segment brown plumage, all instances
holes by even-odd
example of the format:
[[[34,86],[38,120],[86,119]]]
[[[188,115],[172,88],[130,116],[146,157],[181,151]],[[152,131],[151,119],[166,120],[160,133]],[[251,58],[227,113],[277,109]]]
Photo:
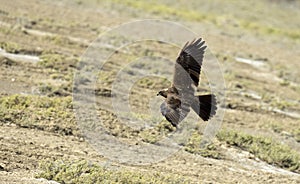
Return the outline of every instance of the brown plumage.
[[[190,110],[190,106],[205,122],[211,117],[216,114],[217,104],[215,95],[212,94],[196,96],[194,94],[199,83],[199,78],[205,50],[204,41],[200,38],[191,42],[192,43],[187,42],[181,51],[177,59],[175,64],[175,68],[172,86],[167,89],[159,91],[158,95],[164,96],[165,100],[160,106],[161,112],[170,123],[175,127],[186,117]]]

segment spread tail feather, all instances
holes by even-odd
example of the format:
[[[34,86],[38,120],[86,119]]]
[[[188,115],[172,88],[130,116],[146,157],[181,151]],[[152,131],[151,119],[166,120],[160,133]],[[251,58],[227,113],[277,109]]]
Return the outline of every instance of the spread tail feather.
[[[199,115],[199,117],[205,121],[208,121],[209,119],[210,118],[216,114],[217,106],[216,98],[215,95],[211,94],[207,95],[196,96],[197,98],[197,99],[191,106],[194,111]]]

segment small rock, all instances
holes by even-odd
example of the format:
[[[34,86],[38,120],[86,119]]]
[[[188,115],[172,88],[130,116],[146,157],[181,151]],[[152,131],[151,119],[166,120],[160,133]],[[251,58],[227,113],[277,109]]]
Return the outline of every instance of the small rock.
[[[37,23],[37,21],[33,20],[31,21],[30,22],[31,25],[36,25]]]
[[[235,87],[241,89],[243,88],[243,86],[239,84],[236,84]]]
[[[1,165],[0,166],[0,171],[5,171],[4,167]]]
[[[227,108],[232,109],[238,108],[237,107],[237,105],[236,104],[228,103],[227,106]]]

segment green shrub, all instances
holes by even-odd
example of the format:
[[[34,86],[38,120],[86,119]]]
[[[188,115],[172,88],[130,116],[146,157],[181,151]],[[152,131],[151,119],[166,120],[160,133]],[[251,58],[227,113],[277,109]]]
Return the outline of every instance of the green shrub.
[[[278,143],[269,138],[258,136],[254,136],[239,132],[235,131],[222,131],[217,134],[217,138],[221,141],[223,141],[230,145],[238,147],[244,150],[248,151],[262,160],[270,164],[278,166],[282,168],[287,169],[294,172],[300,173],[300,156],[297,152],[286,145]]]
[[[136,183],[191,183],[187,179],[177,175],[173,174],[168,174],[157,172],[135,171],[130,171],[126,169],[110,169],[88,162],[84,160],[78,160],[73,162],[67,161],[51,161],[48,160],[41,162],[40,167],[41,172],[35,177],[40,178],[45,178],[49,180],[53,180],[62,183],[72,184],[83,183],[93,184],[98,183],[123,183],[121,184],[129,183],[127,184]]]
[[[23,95],[14,95],[10,96],[7,96],[0,98],[0,117],[1,115],[0,123],[12,123],[17,125],[21,127],[29,128],[33,128],[45,130],[60,133],[64,135],[79,135],[76,124],[75,118],[73,113],[72,104],[72,98],[70,97],[52,98],[39,96]]]
[[[78,63],[78,59],[74,58],[68,57],[64,55],[52,53],[44,53],[40,56],[41,62],[39,62],[39,65],[44,67],[46,68],[50,68],[59,71],[66,71],[70,68],[75,68],[77,63]]]
[[[220,159],[224,157],[221,153],[217,148],[217,145],[214,143],[209,143],[205,145],[202,147],[200,146],[202,138],[202,135],[195,131],[190,138],[188,142],[184,147],[185,151],[195,154],[198,154],[204,157],[214,158],[216,159]]]
[[[5,51],[9,53],[13,53],[16,54],[20,52],[20,50],[21,50],[19,45],[15,43],[11,42],[0,42],[0,48],[5,50]]]

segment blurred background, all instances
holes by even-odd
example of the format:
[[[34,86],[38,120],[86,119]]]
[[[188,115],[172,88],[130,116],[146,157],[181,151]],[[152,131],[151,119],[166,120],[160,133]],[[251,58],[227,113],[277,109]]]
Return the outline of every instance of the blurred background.
[[[300,0],[264,0],[236,1],[232,0],[188,1],[180,0],[176,2],[167,0],[157,1],[109,0],[12,0],[8,1],[0,0],[0,177],[2,183],[46,183],[51,180],[62,183],[208,183],[300,183],[300,177],[300,52]],[[120,164],[101,155],[88,143],[85,134],[79,129],[73,109],[72,97],[74,78],[82,57],[90,45],[98,36],[126,22],[144,19],[162,19],[183,25],[204,39],[210,51],[219,61],[226,85],[226,102],[220,107],[226,112],[221,127],[213,141],[203,147],[199,146],[203,137],[203,129],[208,124],[200,120],[189,130],[190,136],[180,145],[181,149],[160,162],[143,165]],[[154,77],[146,77],[136,81],[129,94],[132,113],[128,116],[151,121],[151,128],[134,129],[123,124],[111,107],[112,89],[118,72],[126,65],[138,58],[145,56],[162,57],[174,62],[180,48],[176,46],[154,41],[143,41],[118,50],[107,60],[102,71],[96,74],[97,82],[95,86],[84,90],[94,90],[97,104],[95,116],[100,117],[107,134],[128,145],[158,145],[159,140],[172,135],[175,131],[166,120],[152,118],[146,113],[155,92],[169,86],[170,82],[164,78]],[[130,38],[122,38],[112,35],[109,42],[98,46],[109,51],[117,50],[114,46]],[[209,82],[203,72],[198,93],[207,93],[210,89]],[[140,64],[138,68],[156,70],[146,64]],[[82,84],[90,82],[83,75],[80,79]],[[141,27],[141,33],[146,28]],[[135,155],[128,155],[134,159]]]

